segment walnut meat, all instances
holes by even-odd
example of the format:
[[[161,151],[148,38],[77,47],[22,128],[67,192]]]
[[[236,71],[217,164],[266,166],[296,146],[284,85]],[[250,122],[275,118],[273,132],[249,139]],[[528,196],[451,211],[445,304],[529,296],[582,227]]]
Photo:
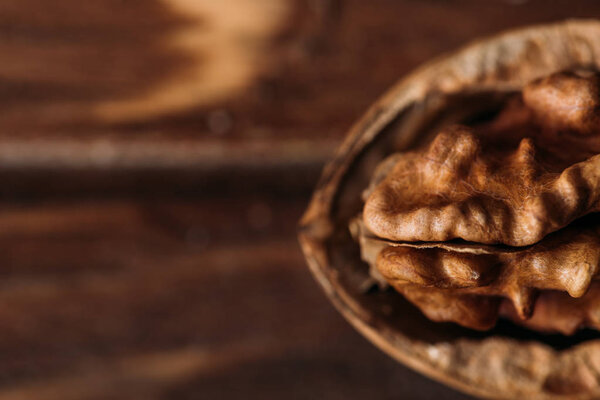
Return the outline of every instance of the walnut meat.
[[[566,292],[573,297],[584,296],[597,273],[600,260],[600,219],[594,214],[600,207],[600,155],[589,155],[600,151],[598,140],[600,136],[598,86],[600,82],[597,74],[558,73],[526,85],[521,94],[513,97],[495,120],[474,126],[455,125],[442,130],[430,144],[414,151],[396,154],[384,161],[367,192],[360,232],[364,258],[389,283],[434,321],[451,321],[474,329],[489,329],[494,325],[500,312],[519,323],[532,318],[536,298],[540,291],[554,290]],[[593,317],[600,309],[587,309],[575,324],[570,320],[563,326],[536,316],[536,329],[572,333],[579,325],[600,328],[600,322]],[[443,247],[438,243],[460,239],[469,243]],[[407,242],[434,242],[426,247],[408,246]],[[508,300],[514,311],[506,305],[501,309],[502,300]],[[597,304],[586,300],[580,304],[590,307]],[[559,145],[561,141],[570,143],[567,149]],[[480,255],[472,253],[478,246]]]
[[[587,158],[590,148],[599,147],[597,138],[579,144],[578,148],[565,149],[555,145],[558,134],[569,135],[570,131],[538,131],[539,127],[531,126],[526,137],[514,137],[523,131],[523,126],[507,127],[506,120],[515,112],[511,109],[498,125],[502,125],[502,131],[483,132],[464,126],[453,126],[439,133],[427,148],[391,157],[397,158],[390,170],[369,196],[364,207],[364,221],[369,230],[379,237],[397,241],[445,241],[459,238],[476,243],[521,246],[531,245],[583,215],[600,209],[600,156]],[[542,85],[536,83],[525,88],[524,92],[529,93],[533,85],[539,93],[533,98],[536,111],[540,113],[543,93],[550,93],[571,79],[569,75],[555,74]],[[567,109],[576,102],[569,97],[577,97],[577,86],[556,101],[565,100]],[[559,105],[550,104],[547,112],[557,118]],[[595,98],[588,106],[595,110],[600,102]],[[588,119],[580,118],[577,125],[588,126]],[[530,94],[523,106],[529,107]],[[595,120],[596,114],[590,114],[589,119]],[[517,120],[518,125],[523,125],[523,121]]]

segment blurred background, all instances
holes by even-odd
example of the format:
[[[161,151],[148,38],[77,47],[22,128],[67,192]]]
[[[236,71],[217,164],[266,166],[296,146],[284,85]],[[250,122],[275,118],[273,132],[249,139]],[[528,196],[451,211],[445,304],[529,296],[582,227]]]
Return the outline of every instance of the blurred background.
[[[322,167],[355,119],[394,82],[419,64],[483,35],[526,24],[600,16],[600,2],[593,0],[370,0],[0,0],[0,390],[0,399],[365,399],[468,399],[395,363],[360,336],[336,313],[308,272],[295,238],[295,227]]]

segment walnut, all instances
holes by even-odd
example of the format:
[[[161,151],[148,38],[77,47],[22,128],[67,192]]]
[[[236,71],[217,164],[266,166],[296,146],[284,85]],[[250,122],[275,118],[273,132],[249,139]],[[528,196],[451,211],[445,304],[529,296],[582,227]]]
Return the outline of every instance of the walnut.
[[[474,127],[456,125],[443,129],[430,144],[414,151],[395,154],[383,162],[367,192],[363,216],[364,226],[359,233],[365,261],[377,269],[378,274],[435,321],[451,321],[474,329],[490,329],[497,320],[502,299],[510,300],[515,311],[503,313],[520,323],[531,318],[539,290],[565,291],[574,298],[584,296],[597,272],[600,259],[600,225],[597,218],[581,221],[573,227],[565,227],[600,208],[600,155],[589,156],[590,151],[600,151],[597,141],[600,130],[595,134],[591,131],[599,119],[597,88],[600,82],[596,73],[583,78],[573,73],[556,73],[524,86],[522,98],[518,94],[496,120]],[[600,327],[590,315],[598,309],[580,315],[580,321],[559,326],[554,319],[546,325],[536,316],[538,329],[571,333],[579,326]],[[455,239],[470,242],[469,253],[460,248],[422,248],[408,247],[406,242],[443,242]],[[568,151],[556,145],[559,139],[586,132],[585,138],[569,146]],[[473,249],[482,244],[500,244],[506,247],[488,246],[481,248],[484,254],[473,254]],[[583,99],[579,108],[574,110],[581,90]],[[390,242],[381,246],[382,239]]]
[[[475,44],[429,64],[404,79],[370,109],[354,127],[334,160],[327,166],[300,225],[300,241],[312,272],[341,313],[363,334],[396,359],[432,377],[471,394],[487,398],[590,399],[600,396],[600,324],[600,21],[571,21],[506,33]]]
[[[452,321],[473,329],[490,329],[496,322],[503,299],[508,300],[514,312],[507,314],[521,324],[532,316],[536,298],[540,290],[564,291],[574,298],[584,296],[597,273],[600,260],[600,218],[595,215],[588,220],[579,221],[571,226],[551,234],[539,243],[525,248],[513,248],[446,243],[412,244],[395,243],[376,238],[361,225],[360,241],[365,261],[375,266],[382,277],[421,309],[430,318],[437,321]],[[543,327],[543,320],[536,316],[537,325],[540,330],[570,333],[582,326],[600,328],[600,322],[589,316],[595,312],[600,314],[600,309],[591,309],[580,315],[579,324],[574,325],[571,321],[563,326],[556,325],[556,321],[548,321],[548,327]],[[580,304],[587,304],[587,297]]]
[[[528,85],[523,89],[523,99],[535,116],[538,123],[543,126],[556,131],[565,130],[585,135],[600,133],[600,116],[599,112],[600,98],[600,79],[596,73],[589,76],[581,76],[572,72],[555,74]]]
[[[556,231],[576,219],[600,208],[600,155],[577,163],[582,157],[578,154],[570,154],[573,164],[563,169],[564,160],[559,160],[560,155],[538,145],[541,141],[534,137],[524,137],[514,149],[504,141],[486,142],[466,126],[453,126],[439,134],[428,148],[419,151],[404,153],[397,160],[385,178],[369,196],[364,207],[364,222],[376,236],[397,241],[446,241],[459,238],[467,241],[485,244],[499,243],[514,246],[524,246],[536,243],[549,233]]]

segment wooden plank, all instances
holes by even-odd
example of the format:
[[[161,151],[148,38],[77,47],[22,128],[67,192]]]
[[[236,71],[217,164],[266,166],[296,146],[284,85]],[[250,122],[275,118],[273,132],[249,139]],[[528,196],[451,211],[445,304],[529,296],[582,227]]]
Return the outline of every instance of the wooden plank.
[[[354,120],[393,82],[421,63],[483,35],[526,24],[600,15],[600,3],[592,0],[554,1],[549,7],[544,1],[394,1],[324,0],[307,2],[298,0],[201,0],[170,0],[85,2],[66,0],[50,3],[38,0],[8,1],[0,9],[0,47],[5,57],[0,69],[0,195],[5,197],[95,195],[104,193],[203,192],[225,192],[238,185],[243,191],[262,190],[309,192],[322,167]]]
[[[294,237],[293,228],[305,202],[256,197],[250,200],[196,201],[173,199],[161,202],[121,200],[23,205],[0,204],[0,361],[0,399],[151,398],[173,397],[235,398],[248,389],[250,398],[282,396],[301,398],[318,392],[324,399],[359,393],[407,395],[415,390],[406,384],[415,378],[418,385],[429,385],[428,394],[447,390],[397,365],[359,336],[334,311],[308,273]]]
[[[108,147],[135,147],[137,138],[173,140],[180,137],[207,146],[216,139],[236,147],[236,142],[299,140],[324,140],[330,150],[332,140],[338,141],[350,125],[386,88],[417,65],[478,37],[512,27],[573,17],[594,17],[600,14],[600,3],[592,0],[554,1],[549,7],[543,0],[519,1],[393,1],[325,0],[310,2],[295,0],[231,0],[213,1],[172,0],[85,2],[66,0],[49,3],[38,0],[10,1],[0,9],[0,49],[5,56],[0,69],[0,145],[10,148],[20,145],[40,146],[39,137],[55,141],[67,150],[60,157],[65,164],[69,157],[94,159],[99,139]],[[179,149],[166,148],[165,156],[181,157]],[[22,150],[23,163],[33,160]],[[123,157],[137,155],[124,150]],[[270,152],[275,157],[279,144]],[[323,152],[321,161],[329,156]]]

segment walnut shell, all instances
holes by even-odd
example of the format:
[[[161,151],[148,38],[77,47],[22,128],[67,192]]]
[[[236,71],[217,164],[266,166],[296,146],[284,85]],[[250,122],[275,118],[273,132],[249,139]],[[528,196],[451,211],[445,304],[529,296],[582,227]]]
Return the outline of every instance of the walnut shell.
[[[300,225],[299,238],[311,271],[339,311],[362,333],[385,352],[412,368],[462,391],[485,398],[588,399],[600,397],[600,334],[584,330],[572,336],[545,335],[501,321],[489,332],[476,332],[450,324],[431,322],[394,290],[365,292],[373,282],[366,264],[361,260],[360,249],[348,230],[348,225],[361,211],[363,203],[361,196],[380,162],[391,154],[412,149],[430,141],[433,134],[450,125],[480,118],[501,108],[511,94],[521,90],[525,84],[560,71],[587,69],[600,70],[600,21],[568,21],[563,23],[528,28],[509,32],[472,44],[457,52],[429,63],[401,81],[369,109],[365,116],[352,128],[333,161],[327,165]],[[572,115],[567,124],[586,136],[593,127],[581,123],[581,115]],[[552,315],[553,294],[549,293],[541,303],[543,314]],[[536,92],[529,93],[535,102]],[[591,291],[599,291],[593,285]]]

